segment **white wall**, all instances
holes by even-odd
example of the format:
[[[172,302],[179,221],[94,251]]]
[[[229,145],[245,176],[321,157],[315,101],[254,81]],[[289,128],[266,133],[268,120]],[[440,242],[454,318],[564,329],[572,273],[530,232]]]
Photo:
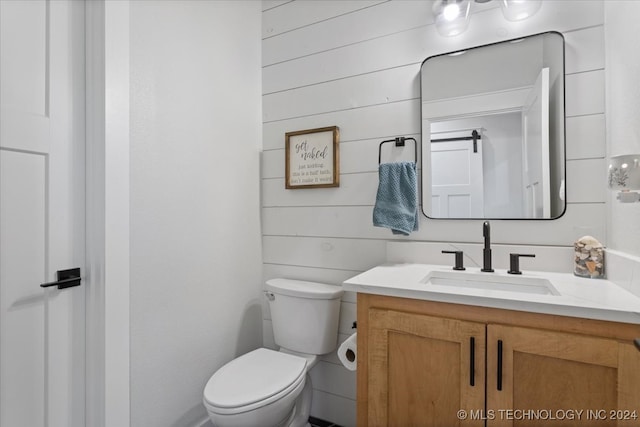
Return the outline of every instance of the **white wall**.
[[[605,1],[605,19],[607,103],[607,128],[608,156],[640,153],[640,52],[636,49],[630,49],[629,44],[637,42],[637,18],[640,14],[640,2],[628,1]],[[613,249],[640,257],[640,203],[621,204],[615,200],[615,192],[609,192],[610,201],[609,208],[609,246]]]
[[[261,255],[259,209],[260,93],[260,2],[249,2],[140,0],[131,2],[130,22],[131,56],[131,425],[137,427],[190,426],[206,417],[202,396],[205,383],[217,368],[237,356],[262,345],[261,284]]]
[[[485,4],[473,17],[468,31],[457,38],[439,38],[431,22],[430,1],[263,2],[263,114],[262,203],[264,278],[281,276],[336,283],[386,260],[386,241],[443,241],[476,243],[482,240],[480,221],[420,220],[420,231],[406,238],[393,237],[389,230],[373,227],[371,217],[377,185],[378,142],[400,135],[420,137],[419,69],[422,61],[432,55],[550,30],[563,32],[566,42],[567,177],[568,205],[566,215],[555,221],[492,221],[493,242],[570,247],[575,239],[589,233],[605,243],[605,139],[603,2],[599,1],[546,1],[536,16],[519,24],[504,21],[495,1]],[[292,190],[284,189],[284,132],[334,125],[340,126],[341,179],[339,188]],[[332,355],[313,369],[315,391],[312,414],[345,425],[355,425],[355,376],[341,367]],[[341,339],[351,332],[350,323],[355,317],[354,295],[347,295],[342,302]],[[265,343],[273,344],[268,311],[265,317]],[[413,147],[407,145],[407,155],[412,155]]]

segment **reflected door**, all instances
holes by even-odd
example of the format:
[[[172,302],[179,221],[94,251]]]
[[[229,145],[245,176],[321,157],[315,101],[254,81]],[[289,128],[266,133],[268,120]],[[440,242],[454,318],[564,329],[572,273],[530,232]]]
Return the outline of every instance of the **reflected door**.
[[[432,189],[432,218],[484,218],[484,194],[482,159],[482,141],[478,139],[475,151],[473,141],[452,141],[431,143]]]
[[[523,108],[523,141],[524,145],[523,156],[524,174],[525,218],[549,218],[551,213],[550,170],[549,149],[549,68],[543,68],[529,94]]]

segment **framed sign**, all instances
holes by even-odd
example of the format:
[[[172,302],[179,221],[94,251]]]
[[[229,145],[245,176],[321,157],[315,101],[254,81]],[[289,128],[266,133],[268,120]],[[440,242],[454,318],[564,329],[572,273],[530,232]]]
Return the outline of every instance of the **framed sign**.
[[[339,130],[337,126],[308,130],[287,132],[285,138],[285,187],[289,189],[339,187]]]

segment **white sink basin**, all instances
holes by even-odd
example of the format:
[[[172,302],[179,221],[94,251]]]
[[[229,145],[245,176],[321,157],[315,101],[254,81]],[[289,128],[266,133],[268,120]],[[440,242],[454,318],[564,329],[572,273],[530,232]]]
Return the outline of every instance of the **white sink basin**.
[[[514,275],[510,277],[501,276],[490,273],[470,273],[454,271],[433,271],[420,281],[428,286],[441,286],[448,287],[510,292],[544,295],[554,295],[559,296],[560,294],[551,283],[548,279],[524,277]]]

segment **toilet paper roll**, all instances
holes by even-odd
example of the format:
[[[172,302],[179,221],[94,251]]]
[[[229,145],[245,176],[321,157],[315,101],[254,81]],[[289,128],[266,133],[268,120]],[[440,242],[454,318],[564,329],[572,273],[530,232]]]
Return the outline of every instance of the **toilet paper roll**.
[[[339,359],[344,366],[351,371],[355,371],[357,368],[357,333],[354,333],[341,344],[338,349],[337,353]]]

